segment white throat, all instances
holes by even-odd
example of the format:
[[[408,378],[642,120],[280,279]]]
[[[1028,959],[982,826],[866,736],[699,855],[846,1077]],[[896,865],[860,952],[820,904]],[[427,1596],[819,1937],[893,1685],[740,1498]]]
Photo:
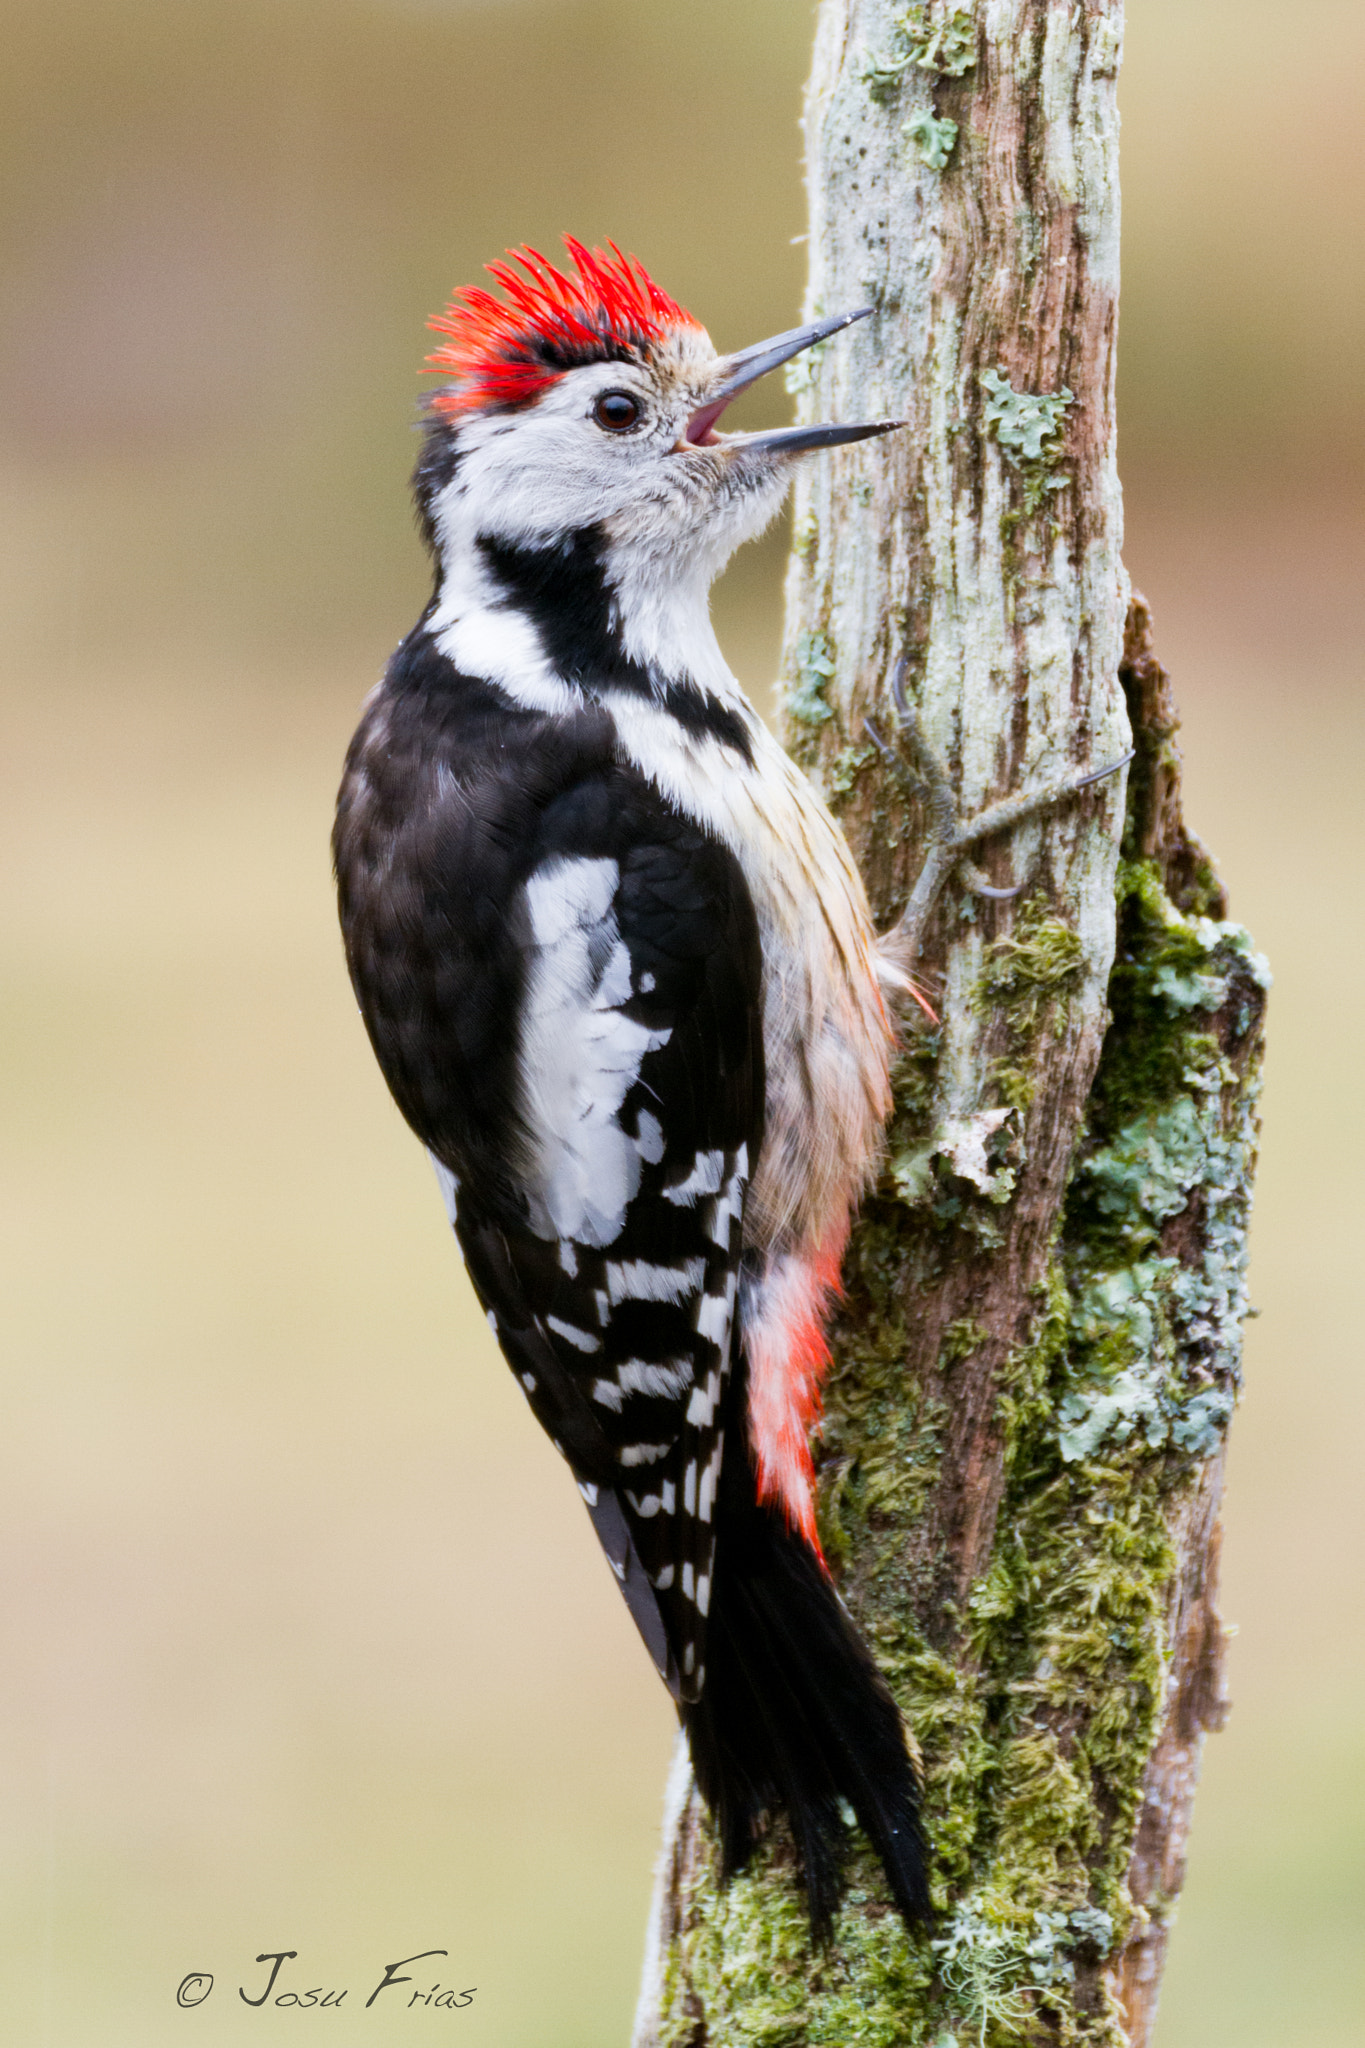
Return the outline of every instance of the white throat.
[[[613,649],[657,679],[661,689],[669,683],[690,683],[732,707],[748,704],[719,647],[710,613],[710,585],[730,553],[709,545],[687,550],[687,539],[670,549],[657,532],[611,533],[616,522],[602,522],[608,537],[601,564],[605,585],[605,617]],[[491,530],[479,515],[475,493],[455,483],[441,498],[437,522],[441,575],[429,629],[439,648],[462,673],[481,677],[507,691],[523,707],[553,714],[570,712],[582,702],[580,692],[556,667],[537,622],[507,591],[479,542]],[[562,536],[534,526],[512,527],[504,507],[491,537],[518,549],[552,548]]]

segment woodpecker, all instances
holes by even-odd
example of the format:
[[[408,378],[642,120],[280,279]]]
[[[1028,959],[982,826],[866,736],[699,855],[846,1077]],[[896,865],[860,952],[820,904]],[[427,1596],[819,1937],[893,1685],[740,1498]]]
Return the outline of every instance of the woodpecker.
[[[765,728],[723,659],[709,619],[709,587],[736,547],[774,518],[800,455],[888,432],[898,421],[720,433],[723,408],[753,381],[871,310],[830,316],[729,356],[631,258],[566,239],[571,274],[527,247],[488,267],[503,296],[469,287],[430,325],[446,338],[427,361],[447,381],[428,403],[414,496],[436,573],[434,595],[367,703],[346,762],[333,841],[350,977],[375,1051],[399,1109],[429,1152],[477,1297],[535,1416],[569,1465],[630,1611],[677,1706],[729,1875],[746,1863],[775,1813],[788,1816],[817,1935],[836,1910],[850,1808],[880,1856],[894,1902],[911,1921],[929,1912],[915,1769],[893,1697],[829,1577],[816,1535],[810,1438],[828,1355],[824,1330],[852,1217],[873,1173],[890,1104],[891,1001],[906,989],[903,957],[876,936],[858,869],[824,801]]]

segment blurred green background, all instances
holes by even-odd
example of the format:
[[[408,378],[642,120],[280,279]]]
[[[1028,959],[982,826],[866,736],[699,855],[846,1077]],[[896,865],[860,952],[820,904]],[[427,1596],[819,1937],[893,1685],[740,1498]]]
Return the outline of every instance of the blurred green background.
[[[807,5],[484,0],[8,0],[0,110],[3,989],[6,1279],[0,1714],[0,2035],[27,2048],[136,2048],[288,2039],[324,2025],[337,2042],[458,2036],[496,2048],[595,2048],[627,2038],[672,1720],[574,1496],[477,1318],[425,1164],[385,1096],[344,982],[325,851],[332,791],[358,703],[426,593],[405,492],[425,316],[510,241],[617,237],[732,347],[792,323],[804,274],[797,112],[812,20]],[[1361,1370],[1361,807],[1362,103],[1365,14],[1355,0],[1132,0],[1124,74],[1123,437],[1131,571],[1152,602],[1185,710],[1190,811],[1277,970],[1245,1406],[1235,1429],[1225,1557],[1235,1714],[1209,1750],[1158,2038],[1162,2048],[1344,2048],[1361,2040],[1365,1992],[1365,1374]],[[759,695],[774,674],[782,536],[742,559],[720,592],[722,639]],[[441,1947],[416,1978],[478,1992],[463,2012],[359,2010],[387,1960]],[[278,1988],[350,1988],[326,2021],[241,2004],[279,1948],[300,1951]],[[180,2011],[174,1988],[193,1969],[219,1980],[206,2004]]]

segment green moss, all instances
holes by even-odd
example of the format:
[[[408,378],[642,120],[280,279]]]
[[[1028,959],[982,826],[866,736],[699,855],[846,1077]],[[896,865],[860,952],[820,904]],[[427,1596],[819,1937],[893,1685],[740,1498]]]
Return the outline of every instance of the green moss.
[[[1238,1356],[1247,1199],[1254,1146],[1255,1071],[1235,1037],[1257,1029],[1266,972],[1238,927],[1179,916],[1149,869],[1121,876],[1119,956],[1110,990],[1114,1014],[1097,1078],[1093,1114],[1028,1342],[1009,1358],[999,1378],[1006,1483],[991,1562],[968,1599],[966,1659],[930,1673],[916,1637],[905,1632],[910,1654],[887,1660],[924,1747],[927,1807],[951,1913],[938,1940],[940,1983],[958,2039],[1024,2043],[1044,2012],[1060,2041],[1120,2041],[1113,2018],[1073,1997],[1077,1962],[1096,1962],[1125,1930],[1130,1910],[1124,1886],[1145,1769],[1164,1700],[1163,1616],[1174,1559],[1167,1535],[1168,1510],[1231,1408]],[[1022,1037],[1039,1028],[1034,992],[1063,995],[1079,959],[1039,903],[1014,940],[988,961],[983,1000],[994,990]],[[1166,1247],[1162,1231],[1189,1215],[1198,1204],[1197,1242]],[[1122,1425],[1132,1386],[1153,1393],[1147,1405],[1129,1398],[1133,1427]],[[1091,1397],[1082,1419],[1068,1407],[1083,1387]]]
[[[818,521],[815,514],[808,512],[795,523],[792,540],[793,551],[800,560],[807,560],[815,549],[819,531]]]
[[[940,1359],[945,1367],[964,1360],[978,1350],[986,1340],[987,1333],[982,1325],[973,1317],[963,1317],[949,1325],[944,1334],[940,1349]]]
[[[1036,1080],[1030,1071],[1007,1060],[997,1063],[993,1076],[994,1088],[1001,1101],[1021,1115],[1026,1113],[1036,1094]]]
[[[900,1145],[888,1155],[888,1172],[895,1192],[908,1208],[916,1208],[930,1201],[937,1192],[938,1182],[935,1170],[936,1147],[932,1138],[923,1141]]]
[[[1047,897],[1039,891],[1021,906],[1012,935],[996,942],[988,952],[975,1000],[979,1007],[1005,1013],[1016,1036],[1032,1037],[1043,1009],[1064,1000],[1077,983],[1083,971],[1084,955],[1080,938],[1073,928],[1051,912]]]
[[[939,1954],[942,1979],[973,2036],[984,2048],[989,2035],[1005,2030],[1015,2035],[1029,2027],[1032,2011],[1018,1976],[1017,1939],[1013,1930],[995,1925],[976,1907],[961,1909],[955,1916],[945,1937],[933,1945]]]
[[[665,1975],[661,2048],[689,2048],[697,2039],[696,2000],[705,2011],[706,2041],[720,2048],[873,2048],[927,2048],[929,2028],[909,2017],[930,1992],[935,1971],[927,1941],[909,1935],[895,1914],[869,1914],[872,1871],[866,1853],[855,1853],[850,1862],[848,1893],[828,1951],[812,1953],[804,1913],[784,1849],[761,1851],[752,1868],[719,1894],[709,1884],[699,1892],[689,1933],[670,1959]]]
[[[1207,1034],[1207,1013],[1218,1008],[1236,991],[1238,1014],[1232,1019],[1235,1038],[1244,1038],[1259,1016],[1270,973],[1242,927],[1199,915],[1182,915],[1170,901],[1153,862],[1123,861],[1117,877],[1118,925],[1116,959],[1110,982],[1111,1036],[1124,1041],[1125,1058],[1103,1062],[1090,1101],[1090,1134],[1101,1143],[1108,1140],[1122,1124],[1183,1092],[1187,1066],[1207,1067],[1212,1042]]]

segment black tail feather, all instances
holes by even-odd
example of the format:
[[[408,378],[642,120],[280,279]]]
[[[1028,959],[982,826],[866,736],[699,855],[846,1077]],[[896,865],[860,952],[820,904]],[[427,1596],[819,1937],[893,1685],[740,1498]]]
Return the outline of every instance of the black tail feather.
[[[916,1778],[898,1711],[871,1655],[813,1551],[774,1508],[757,1504],[748,1456],[727,1457],[722,1491],[702,1697],[682,1710],[698,1784],[717,1823],[726,1878],[745,1867],[773,1810],[787,1812],[800,1858],[813,1933],[824,1940],[839,1902],[847,1834],[843,1813],[847,1801],[882,1861],[893,1897],[907,1921],[928,1921],[930,1908]]]

